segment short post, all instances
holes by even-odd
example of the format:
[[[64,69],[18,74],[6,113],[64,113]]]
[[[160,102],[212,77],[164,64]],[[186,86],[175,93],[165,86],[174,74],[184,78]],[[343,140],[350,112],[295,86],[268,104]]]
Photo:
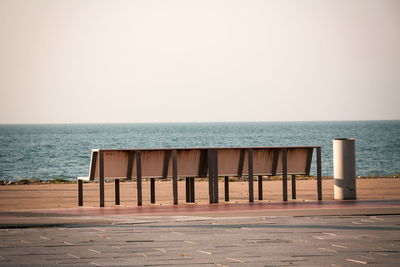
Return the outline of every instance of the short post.
[[[191,178],[187,177],[185,179],[185,186],[186,198],[186,202],[189,203],[191,198],[190,195],[190,179]]]
[[[151,178],[150,181],[150,191],[151,203],[154,204],[155,202],[155,178]]]
[[[258,178],[258,198],[259,200],[263,200],[263,182],[262,178],[263,179],[262,175],[259,175]]]
[[[193,177],[191,177],[189,181],[190,181],[190,201],[191,203],[195,203],[195,178]]]
[[[351,138],[342,138],[338,139],[333,139],[333,152],[334,174],[334,199],[339,200],[345,200],[356,199],[356,176],[355,153],[355,139]]]
[[[82,180],[78,180],[78,206],[83,206],[83,182]]]
[[[119,179],[115,179],[115,205],[120,205],[120,181]]]
[[[287,182],[287,150],[288,149],[284,148],[282,150],[282,185],[283,197],[283,201],[288,201],[288,197]]]
[[[224,178],[224,189],[225,201],[228,202],[229,202],[229,178],[230,177],[226,176]]]
[[[291,175],[291,181],[292,195],[292,199],[295,200],[296,198],[296,175]]]

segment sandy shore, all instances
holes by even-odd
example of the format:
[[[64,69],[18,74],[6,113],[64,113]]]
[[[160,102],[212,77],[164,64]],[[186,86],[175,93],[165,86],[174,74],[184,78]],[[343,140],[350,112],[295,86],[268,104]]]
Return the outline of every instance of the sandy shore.
[[[77,207],[77,184],[40,184],[38,185],[9,185],[0,187],[0,211],[10,210],[33,209],[62,208],[72,208]],[[357,196],[359,200],[372,199],[400,199],[400,179],[392,178],[378,178],[374,179],[357,179]],[[149,182],[143,182],[143,205],[172,205],[172,186],[171,182],[166,182],[156,181],[156,204],[150,204],[150,186]],[[297,180],[297,201],[313,200],[317,200],[316,189],[316,180]],[[230,203],[240,202],[248,202],[248,186],[247,182],[230,182]],[[264,184],[263,194],[265,202],[272,201],[282,201],[282,189],[281,181],[266,181]],[[121,206],[136,206],[136,184],[133,182],[125,182],[121,184]],[[97,183],[86,183],[84,186],[84,206],[88,207],[92,206],[97,208],[99,196]],[[196,181],[196,204],[208,203],[208,183],[203,181]],[[323,180],[323,200],[333,200],[333,180]],[[114,183],[106,183],[106,206],[114,206]],[[179,203],[185,203],[185,185],[184,181],[179,181]],[[224,201],[224,185],[220,181],[219,188],[220,203]],[[254,183],[255,195],[255,201],[258,201],[257,182]],[[288,185],[289,191],[289,201],[293,201],[290,194],[290,181]]]

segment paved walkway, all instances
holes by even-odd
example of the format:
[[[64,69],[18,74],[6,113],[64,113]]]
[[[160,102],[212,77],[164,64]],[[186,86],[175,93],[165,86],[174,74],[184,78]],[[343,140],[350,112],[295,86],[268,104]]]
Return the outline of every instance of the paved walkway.
[[[234,204],[196,205],[125,207],[55,209],[0,212],[0,266],[202,266],[359,266],[368,264],[374,266],[400,266],[400,200],[373,201],[340,201]]]

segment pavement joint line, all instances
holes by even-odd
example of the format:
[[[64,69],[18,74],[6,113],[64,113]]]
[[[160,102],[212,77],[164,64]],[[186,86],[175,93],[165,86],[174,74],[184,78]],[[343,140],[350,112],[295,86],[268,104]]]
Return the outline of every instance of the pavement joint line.
[[[335,253],[338,251],[332,250],[334,249],[322,248],[317,248],[320,250],[331,252],[335,252]]]
[[[69,253],[67,255],[71,256],[71,257],[76,259],[80,259],[81,258],[73,254]]]
[[[351,259],[345,259],[348,261],[361,264],[368,264],[368,262],[362,261]]]
[[[213,253],[211,252],[200,250],[196,250],[199,252],[205,254],[211,255]]]
[[[364,256],[360,255],[360,257],[372,260],[373,260],[376,258]]]
[[[89,249],[87,250],[95,253],[101,254],[102,252],[92,249]]]
[[[379,252],[373,252],[371,253],[383,256],[389,256],[389,254],[387,254]]]
[[[235,262],[244,263],[244,261],[238,259],[232,258],[225,258],[227,259]]]
[[[341,248],[348,248],[348,247],[340,245],[335,244],[331,244],[331,246]]]
[[[185,234],[178,232],[171,232],[177,235],[179,235],[183,236]]]
[[[325,232],[323,234],[332,236],[336,236],[338,235],[331,233]]]

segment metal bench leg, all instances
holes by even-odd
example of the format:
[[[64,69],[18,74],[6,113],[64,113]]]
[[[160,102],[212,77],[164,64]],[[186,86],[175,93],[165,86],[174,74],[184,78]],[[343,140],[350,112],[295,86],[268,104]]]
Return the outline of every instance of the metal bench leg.
[[[120,205],[120,181],[119,179],[115,179],[115,205]]]
[[[190,201],[191,203],[195,203],[195,179],[196,178],[192,177],[190,179]]]
[[[319,146],[317,149],[317,186],[318,200],[322,200],[322,178],[321,161],[321,149]]]
[[[174,150],[172,152],[172,158],[173,176],[172,182],[173,186],[173,204],[176,205],[178,204],[178,185],[177,168],[177,152],[178,151]]]
[[[78,180],[78,206],[83,206],[83,182],[82,180]]]
[[[253,160],[252,149],[248,149],[248,175],[249,193],[249,202],[254,202],[254,192],[253,175]]]
[[[224,178],[224,189],[225,201],[228,202],[229,202],[229,178],[230,177],[226,176]]]
[[[263,184],[262,175],[259,175],[258,178],[258,198],[259,200],[263,200]]]
[[[154,204],[155,202],[155,178],[151,178],[150,181],[150,189],[151,203]]]
[[[283,201],[287,201],[288,199],[287,182],[287,151],[286,149],[282,149],[282,183],[283,197]]]
[[[142,206],[142,170],[141,151],[137,151],[136,153],[137,167],[137,204],[138,206]]]
[[[100,202],[100,207],[104,207],[105,205],[104,187],[104,156],[103,151],[100,151],[99,164],[99,184]]]
[[[291,175],[291,181],[292,195],[292,199],[295,200],[296,198],[296,175]]]
[[[189,203],[190,201],[190,179],[191,178],[187,177],[185,179],[185,187],[186,203]]]

